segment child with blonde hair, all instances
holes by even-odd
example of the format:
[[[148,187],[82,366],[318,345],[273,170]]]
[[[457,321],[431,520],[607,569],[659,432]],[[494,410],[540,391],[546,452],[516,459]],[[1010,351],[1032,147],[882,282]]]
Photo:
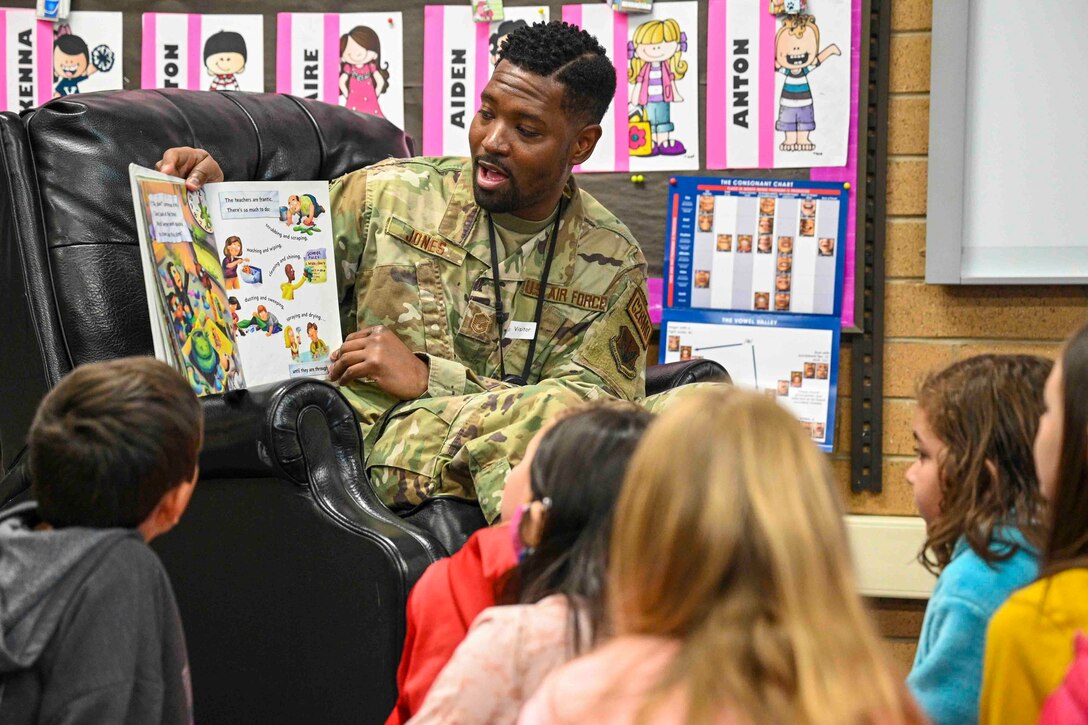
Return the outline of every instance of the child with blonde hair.
[[[519,723],[815,723],[918,722],[916,710],[888,667],[881,644],[858,595],[839,500],[826,460],[786,409],[760,395],[732,390],[708,390],[671,406],[650,428],[632,459],[617,506],[611,545],[607,597],[615,638],[600,649],[553,672],[522,711]]]
[[[1088,326],[1071,336],[1045,384],[1044,406],[1034,443],[1034,461],[1043,497],[1049,502],[1048,527],[1042,551],[1042,578],[1014,594],[994,613],[987,636],[980,707],[980,723],[1030,722],[1035,724],[1088,722],[1088,608],[1088,400],[1083,392],[1088,388]]]
[[[905,474],[927,528],[927,540],[918,558],[939,577],[924,618],[915,660],[907,682],[921,706],[936,724],[977,722],[986,627],[992,614],[1012,592],[1030,582],[1037,574],[1037,555],[1042,533],[1042,504],[1032,458],[1032,446],[1042,408],[1043,386],[1052,364],[1047,359],[1027,355],[981,355],[962,360],[930,376],[921,384],[913,426],[918,457]]]
[[[675,84],[687,74],[688,63],[681,58],[687,47],[687,37],[675,19],[646,21],[638,27],[628,45],[628,82],[631,86],[629,104],[643,109],[645,119],[651,126],[653,145],[650,155],[682,155],[687,152],[683,143],[671,137],[676,126],[671,122],[670,104],[684,102]]]

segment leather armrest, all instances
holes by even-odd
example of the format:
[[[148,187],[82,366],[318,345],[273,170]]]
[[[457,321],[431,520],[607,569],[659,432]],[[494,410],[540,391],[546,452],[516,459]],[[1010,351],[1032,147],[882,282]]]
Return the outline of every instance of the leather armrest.
[[[688,360],[647,367],[646,375],[646,395],[651,395],[684,385],[697,382],[711,382],[732,383],[731,378],[725,368],[720,364],[711,360]]]
[[[204,398],[205,438],[200,458],[201,479],[251,478],[268,476],[285,479],[311,488],[316,502],[342,525],[366,536],[372,529],[392,538],[402,531],[414,540],[428,563],[447,554],[434,537],[401,520],[384,505],[372,489],[365,474],[360,429],[354,411],[334,385],[321,380],[300,378]],[[426,564],[413,567],[421,573]]]

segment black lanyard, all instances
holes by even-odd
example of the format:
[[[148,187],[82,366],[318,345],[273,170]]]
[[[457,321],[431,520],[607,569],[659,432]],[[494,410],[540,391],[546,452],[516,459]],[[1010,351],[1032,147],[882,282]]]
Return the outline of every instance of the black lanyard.
[[[503,343],[504,327],[507,317],[503,304],[500,288],[499,265],[496,236],[492,215],[488,213],[488,227],[495,305],[496,319],[498,330],[499,366],[500,379],[504,382],[520,386],[527,385],[535,355],[539,326],[541,321],[550,270],[552,264],[558,233],[564,210],[565,197],[561,197],[552,229],[546,255],[533,322],[534,326],[524,366],[521,375],[506,375],[504,362]]]

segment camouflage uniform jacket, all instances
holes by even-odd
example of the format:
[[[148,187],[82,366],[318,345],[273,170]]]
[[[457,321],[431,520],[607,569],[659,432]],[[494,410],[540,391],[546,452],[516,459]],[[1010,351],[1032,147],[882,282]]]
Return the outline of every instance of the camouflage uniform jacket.
[[[467,395],[509,387],[499,379],[499,356],[487,218],[474,201],[471,162],[464,158],[391,159],[337,179],[330,188],[343,330],[345,334],[369,326],[383,324],[430,364],[427,398]],[[645,259],[627,227],[570,179],[565,191],[567,199],[557,239],[529,383],[554,379],[586,399],[605,393],[627,400],[644,396],[646,349],[652,335],[645,294]],[[510,320],[533,321],[548,240],[552,231],[550,225],[500,262],[501,295]],[[373,386],[355,382],[344,388],[366,426],[394,402]],[[530,341],[504,339],[505,372],[521,374]]]

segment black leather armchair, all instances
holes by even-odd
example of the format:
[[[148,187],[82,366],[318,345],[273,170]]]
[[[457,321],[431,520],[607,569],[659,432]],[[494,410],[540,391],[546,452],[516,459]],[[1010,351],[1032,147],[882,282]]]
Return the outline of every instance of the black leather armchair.
[[[353,410],[332,386],[316,380],[297,380],[203,400],[207,427],[201,477],[189,511],[175,531],[154,543],[171,576],[187,632],[197,717],[202,722],[307,722],[318,713],[324,722],[380,722],[393,706],[407,592],[426,566],[447,551],[432,537],[391,514],[373,495],[361,469],[361,441]],[[4,355],[0,356],[0,472],[0,505],[25,492],[26,476],[18,458],[37,403],[60,378],[80,363],[153,351],[126,166],[131,162],[152,165],[169,146],[192,145],[211,149],[230,179],[331,178],[389,156],[410,155],[411,140],[389,123],[324,104],[284,96],[157,91],[128,91],[63,98],[23,115],[0,113],[0,308],[4,310]]]
[[[317,380],[297,380],[205,399],[206,433],[199,483],[189,511],[175,531],[154,543],[172,578],[187,632],[198,719],[203,722],[232,722],[381,721],[393,706],[407,592],[429,562],[457,549],[483,521],[478,505],[440,499],[400,519],[375,498],[362,470],[360,433],[352,410],[333,387]],[[167,147],[185,145],[209,148],[229,179],[329,179],[389,156],[410,155],[411,140],[387,122],[320,103],[279,95],[144,90],[81,95],[57,100],[26,114],[0,113],[0,309],[5,311],[0,374],[0,475],[0,506],[25,495],[28,482],[19,458],[36,405],[49,389],[77,364],[127,355],[151,354],[152,346],[127,169],[129,162],[152,165]],[[650,369],[647,381],[651,392],[725,373],[715,362],[693,361]]]

